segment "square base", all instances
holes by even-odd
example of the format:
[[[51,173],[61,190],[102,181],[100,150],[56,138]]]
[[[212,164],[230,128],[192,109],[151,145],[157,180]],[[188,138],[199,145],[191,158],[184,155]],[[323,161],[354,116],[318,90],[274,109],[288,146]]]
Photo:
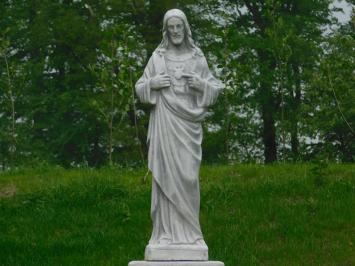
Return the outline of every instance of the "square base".
[[[145,260],[148,261],[208,261],[208,247],[205,245],[152,245],[150,244],[146,246],[145,253]]]
[[[129,263],[128,266],[224,266],[224,263],[219,261],[133,261]]]

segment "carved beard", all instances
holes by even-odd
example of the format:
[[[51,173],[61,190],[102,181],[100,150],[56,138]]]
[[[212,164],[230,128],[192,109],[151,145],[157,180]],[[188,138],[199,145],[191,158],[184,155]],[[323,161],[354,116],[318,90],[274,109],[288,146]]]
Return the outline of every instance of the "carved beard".
[[[176,34],[175,36],[170,34],[169,33],[169,38],[173,45],[178,46],[179,46],[183,43],[184,39],[184,33],[180,34]]]

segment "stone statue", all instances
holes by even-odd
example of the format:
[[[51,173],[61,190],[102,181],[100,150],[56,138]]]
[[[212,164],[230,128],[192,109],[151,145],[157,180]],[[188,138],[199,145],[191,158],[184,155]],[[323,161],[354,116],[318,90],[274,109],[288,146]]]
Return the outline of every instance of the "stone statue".
[[[149,261],[154,260],[208,260],[208,249],[203,237],[199,222],[200,195],[199,184],[199,170],[201,161],[202,121],[206,115],[207,108],[215,103],[218,95],[225,86],[212,75],[208,67],[206,59],[202,52],[194,43],[188,21],[184,13],[178,9],[172,9],[166,12],[163,22],[163,39],[150,58],[142,76],[136,84],[136,92],[141,102],[152,104],[148,134],[149,151],[148,158],[148,164],[153,176],[151,206],[151,216],[153,223],[153,231],[145,253],[145,259]]]

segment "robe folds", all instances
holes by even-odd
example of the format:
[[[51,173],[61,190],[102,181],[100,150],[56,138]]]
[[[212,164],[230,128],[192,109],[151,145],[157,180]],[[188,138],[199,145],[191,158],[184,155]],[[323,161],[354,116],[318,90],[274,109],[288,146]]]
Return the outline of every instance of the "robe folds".
[[[153,176],[152,189],[151,216],[153,223],[153,231],[149,244],[199,244],[204,243],[199,221],[200,196],[199,185],[199,171],[202,154],[201,148],[202,136],[202,129],[201,122],[206,115],[207,108],[215,102],[219,93],[224,85],[211,74],[204,56],[197,47],[185,64],[184,72],[189,73],[193,72],[200,76],[204,82],[203,92],[198,92],[189,87],[185,92],[176,90],[173,84],[168,88],[153,91],[150,87],[150,79],[161,73],[172,75],[169,71],[164,49],[158,48],[151,57],[142,76],[136,83],[136,92],[141,102],[151,104],[152,106],[150,117],[148,135],[149,150],[148,157],[148,166]]]

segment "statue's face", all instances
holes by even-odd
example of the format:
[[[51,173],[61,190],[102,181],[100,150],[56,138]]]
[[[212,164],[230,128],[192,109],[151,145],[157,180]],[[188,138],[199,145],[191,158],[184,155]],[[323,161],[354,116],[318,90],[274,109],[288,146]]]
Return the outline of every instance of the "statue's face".
[[[185,30],[183,21],[179,18],[175,17],[171,17],[173,18],[168,19],[167,24],[167,29],[169,40],[176,46],[178,46],[182,44],[184,40],[185,34]]]

